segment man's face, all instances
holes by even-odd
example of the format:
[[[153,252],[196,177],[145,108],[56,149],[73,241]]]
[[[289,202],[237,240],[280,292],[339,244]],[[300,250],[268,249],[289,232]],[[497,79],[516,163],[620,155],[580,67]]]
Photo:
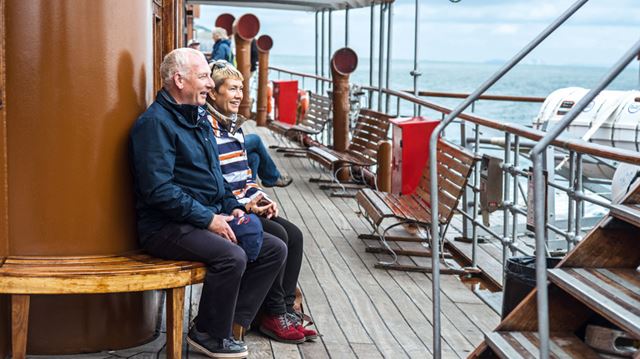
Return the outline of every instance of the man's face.
[[[229,115],[238,113],[240,104],[243,97],[243,82],[237,79],[226,79],[221,86],[212,92],[214,102],[218,111],[225,115]]]
[[[214,83],[210,76],[210,69],[204,58],[193,56],[192,59],[192,65],[189,71],[183,76],[177,73],[178,81],[177,79],[179,89],[181,94],[181,103],[186,104],[202,106],[206,104],[206,99],[209,93],[214,87]]]

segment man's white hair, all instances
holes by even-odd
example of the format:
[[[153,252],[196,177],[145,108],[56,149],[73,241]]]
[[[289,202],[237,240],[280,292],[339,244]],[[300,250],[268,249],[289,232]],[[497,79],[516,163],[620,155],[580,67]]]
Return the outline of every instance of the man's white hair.
[[[194,63],[194,59],[198,57],[202,58],[206,63],[206,59],[203,53],[197,50],[190,48],[179,48],[172,51],[164,57],[160,67],[160,72],[164,88],[165,87],[169,87],[173,82],[173,78],[176,73],[183,75],[186,75],[189,71]]]
[[[227,30],[221,27],[215,27],[212,31],[212,38],[224,39],[228,39],[228,35]]]

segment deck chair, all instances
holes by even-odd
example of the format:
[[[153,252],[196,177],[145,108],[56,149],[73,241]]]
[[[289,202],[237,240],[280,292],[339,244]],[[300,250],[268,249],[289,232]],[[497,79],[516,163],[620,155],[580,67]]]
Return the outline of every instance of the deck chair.
[[[347,149],[343,152],[334,150],[324,146],[312,146],[307,149],[307,157],[311,160],[330,171],[331,181],[342,189],[342,193],[334,193],[334,195],[353,197],[354,196],[346,192],[346,186],[338,181],[338,174],[343,170],[349,170],[352,179],[355,179],[354,172],[354,168],[359,169],[361,174],[364,169],[371,170],[373,166],[377,166],[377,154],[379,143],[387,139],[387,135],[390,124],[389,120],[391,116],[368,109],[361,109],[352,134],[350,143]],[[358,185],[353,188],[361,188],[364,186]],[[318,182],[316,178],[311,181]]]
[[[369,189],[363,189],[356,194],[357,203],[365,217],[371,224],[373,228],[373,233],[368,235],[359,235],[360,239],[379,239],[388,253],[393,254],[393,262],[380,262],[376,267],[388,269],[413,270],[428,272],[429,268],[420,267],[410,268],[397,264],[397,254],[405,254],[397,250],[393,251],[387,243],[388,240],[397,240],[386,236],[389,230],[400,225],[411,224],[425,229],[427,234],[427,243],[432,223],[431,218],[431,203],[429,161],[424,169],[418,186],[413,194],[405,195],[382,192]],[[438,223],[444,236],[464,191],[475,164],[481,158],[474,154],[443,139],[439,139],[437,146],[437,156],[439,204]],[[397,222],[387,227],[380,233],[382,221],[388,218],[395,218]]]

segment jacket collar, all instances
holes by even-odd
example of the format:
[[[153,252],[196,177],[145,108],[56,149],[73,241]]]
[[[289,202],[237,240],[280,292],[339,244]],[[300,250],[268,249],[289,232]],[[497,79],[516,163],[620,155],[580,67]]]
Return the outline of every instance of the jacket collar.
[[[212,116],[213,120],[217,122],[221,128],[232,135],[236,133],[237,131],[246,120],[246,118],[238,114],[233,114],[230,116],[226,116],[216,110],[214,106],[207,102],[207,110]]]
[[[158,93],[156,99],[164,108],[174,113],[178,122],[186,127],[193,128],[197,127],[200,120],[198,114],[198,110],[199,106],[195,105],[181,104],[177,104],[173,97],[163,88]]]

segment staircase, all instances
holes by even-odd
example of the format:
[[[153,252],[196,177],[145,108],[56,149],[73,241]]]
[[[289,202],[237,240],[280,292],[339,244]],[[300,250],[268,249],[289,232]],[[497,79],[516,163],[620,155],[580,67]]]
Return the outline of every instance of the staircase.
[[[549,288],[550,358],[601,358],[599,354],[583,342],[586,324],[597,324],[619,329],[627,333],[633,338],[640,340],[640,234],[640,183],[634,186],[620,204],[616,205],[604,219],[590,231],[580,243],[553,269],[548,269]],[[486,335],[485,340],[468,358],[537,358],[539,354],[539,338],[537,332],[537,316],[536,293],[534,289],[499,325],[494,332]],[[633,358],[640,358],[638,351]]]

